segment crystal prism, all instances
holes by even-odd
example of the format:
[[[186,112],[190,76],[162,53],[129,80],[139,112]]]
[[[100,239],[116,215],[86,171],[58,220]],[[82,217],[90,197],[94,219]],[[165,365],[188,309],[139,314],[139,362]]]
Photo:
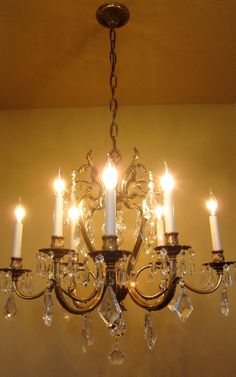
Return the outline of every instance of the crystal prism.
[[[53,302],[51,292],[48,290],[46,290],[44,296],[44,303],[43,320],[45,325],[49,327],[50,326],[51,326],[53,319]]]
[[[229,314],[230,313],[229,306],[228,293],[226,288],[224,287],[222,291],[221,300],[221,310],[222,314],[223,314],[227,317]]]
[[[92,325],[91,318],[89,314],[87,314],[82,317],[82,321],[84,333],[82,331],[82,335],[87,337],[87,345],[91,346],[93,345],[95,340],[93,327]],[[85,341],[84,342],[85,344]]]
[[[115,347],[110,353],[108,357],[109,361],[114,365],[119,365],[123,364],[124,360],[124,354],[123,352],[119,350],[119,340],[120,339],[116,338],[115,343]]]
[[[14,295],[12,294],[10,294],[7,300],[3,310],[4,317],[8,320],[10,320],[16,315],[17,311],[16,305],[15,302]]]
[[[171,310],[173,310],[178,316],[182,321],[186,321],[192,312],[193,311],[193,307],[187,294],[185,291],[184,287],[182,287],[180,293],[179,297],[178,297],[177,301]]]
[[[87,352],[88,344],[88,339],[87,334],[85,329],[83,327],[81,337],[81,345],[83,353],[86,353]]]
[[[98,312],[100,316],[103,320],[108,326],[113,326],[115,323],[119,318],[122,311],[119,304],[117,300],[114,292],[111,286],[108,286],[106,290],[105,294],[99,309]]]
[[[155,346],[157,338],[153,327],[152,316],[150,312],[149,312],[145,314],[144,323],[144,335],[146,339],[148,347],[151,350],[153,350]]]
[[[121,337],[124,335],[125,331],[125,322],[123,317],[122,314],[121,314],[117,320],[112,324],[114,325],[109,326],[109,330],[112,336]]]

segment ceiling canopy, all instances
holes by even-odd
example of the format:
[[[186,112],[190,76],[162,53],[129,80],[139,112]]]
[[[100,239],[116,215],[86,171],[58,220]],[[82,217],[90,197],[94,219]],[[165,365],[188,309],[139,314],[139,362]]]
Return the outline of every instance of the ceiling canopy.
[[[127,25],[117,31],[117,65],[119,104],[124,105],[236,103],[236,0],[178,0],[152,0],[148,2],[143,0],[127,0],[125,3],[130,10],[131,18]],[[2,0],[0,6],[0,46],[1,50],[0,69],[0,109],[58,107],[107,105],[109,101],[109,45],[108,30],[100,26],[96,21],[95,14],[102,1],[92,0],[61,0],[35,1]]]

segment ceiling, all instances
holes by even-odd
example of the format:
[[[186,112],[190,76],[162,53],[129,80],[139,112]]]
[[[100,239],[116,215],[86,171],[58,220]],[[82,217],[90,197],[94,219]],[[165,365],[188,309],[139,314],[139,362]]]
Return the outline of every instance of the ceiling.
[[[124,105],[236,103],[236,0],[148,0],[128,0],[124,3],[130,8],[131,17],[129,23],[123,28],[118,30],[117,42],[118,64],[118,88],[119,104]],[[61,107],[80,106],[95,106],[106,105],[109,100],[109,62],[108,58],[109,48],[108,31],[100,26],[95,19],[95,11],[103,1],[91,0],[0,0],[0,46],[1,50],[0,69],[0,109]]]

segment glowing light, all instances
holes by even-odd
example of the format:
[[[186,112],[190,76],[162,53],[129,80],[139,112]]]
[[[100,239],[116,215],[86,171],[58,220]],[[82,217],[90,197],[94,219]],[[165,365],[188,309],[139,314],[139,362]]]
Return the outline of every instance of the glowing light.
[[[169,173],[167,166],[166,164],[166,169],[165,174],[161,177],[160,182],[162,188],[164,192],[171,192],[173,189],[175,184],[174,180],[173,175]]]
[[[56,195],[61,196],[64,194],[65,187],[65,183],[63,179],[61,177],[60,169],[59,171],[58,176],[56,180],[55,179],[53,186],[54,184],[54,187]]]
[[[211,215],[214,216],[216,215],[216,212],[218,207],[218,203],[214,195],[212,194],[214,193],[210,193],[210,197],[208,201],[206,202],[206,206],[208,210],[209,210]]]
[[[15,213],[15,215],[18,223],[21,223],[23,219],[25,216],[25,212],[24,208],[20,205],[19,204],[17,208],[16,206]]]
[[[115,189],[118,181],[118,174],[117,170],[114,165],[111,161],[108,161],[106,166],[103,172],[103,181],[106,189],[109,190]]]

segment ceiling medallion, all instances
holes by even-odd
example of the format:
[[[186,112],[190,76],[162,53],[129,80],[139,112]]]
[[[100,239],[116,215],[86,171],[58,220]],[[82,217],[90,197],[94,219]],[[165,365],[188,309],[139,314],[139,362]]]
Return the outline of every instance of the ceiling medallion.
[[[82,349],[84,353],[94,342],[94,335],[90,313],[96,309],[114,341],[114,346],[109,355],[109,361],[114,364],[121,364],[124,360],[124,354],[120,349],[119,342],[126,332],[125,313],[126,297],[129,296],[135,304],[145,310],[144,323],[144,333],[149,349],[153,349],[157,339],[152,320],[153,312],[168,308],[184,322],[193,311],[193,306],[188,295],[189,291],[204,295],[212,293],[221,287],[221,311],[227,317],[229,313],[228,290],[232,283],[230,265],[236,266],[235,262],[226,261],[221,243],[217,215],[217,202],[212,192],[207,203],[212,241],[212,258],[201,266],[201,288],[196,288],[189,284],[189,280],[196,272],[195,253],[190,246],[180,244],[175,224],[173,193],[175,184],[173,177],[166,164],[164,173],[159,183],[152,172],[140,162],[138,151],[135,147],[133,160],[124,173],[122,177],[118,177],[117,167],[121,160],[121,154],[117,145],[118,127],[116,121],[118,106],[116,94],[117,83],[116,68],[116,29],[124,25],[129,19],[129,10],[122,4],[112,3],[103,5],[98,10],[96,16],[100,24],[109,28],[111,73],[109,79],[111,94],[110,104],[111,116],[110,134],[111,140],[111,150],[108,154],[106,167],[101,175],[93,162],[91,152],[87,153],[87,162],[71,173],[71,185],[66,188],[60,172],[54,183],[55,199],[55,207],[52,238],[50,247],[39,249],[36,260],[36,274],[45,280],[45,288],[40,292],[34,293],[32,289],[32,271],[23,267],[21,253],[24,209],[20,202],[15,211],[16,219],[13,249],[10,267],[0,269],[4,282],[2,290],[8,295],[4,309],[4,316],[8,321],[16,315],[15,295],[28,301],[43,297],[43,320],[46,326],[52,326],[54,312],[53,293],[65,312],[65,319],[69,314],[82,315]],[[134,227],[134,247],[130,250],[126,250],[121,247],[126,235],[125,213],[129,210],[136,213],[136,223]],[[96,213],[103,211],[105,220],[101,247],[96,246],[100,225],[95,228]],[[65,247],[63,232],[64,223],[70,226],[71,234],[70,247]]]

